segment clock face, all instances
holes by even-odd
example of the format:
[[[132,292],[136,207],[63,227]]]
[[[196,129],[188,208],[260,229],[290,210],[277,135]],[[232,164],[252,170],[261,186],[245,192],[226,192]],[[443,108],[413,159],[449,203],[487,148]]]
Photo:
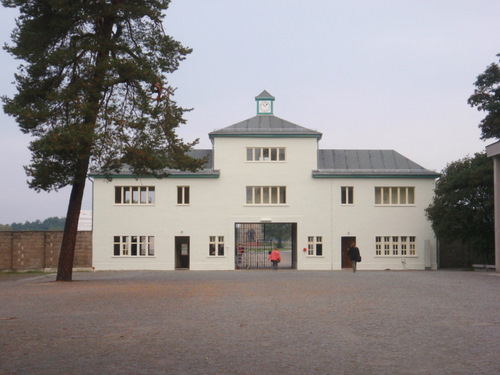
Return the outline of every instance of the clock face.
[[[270,101],[259,101],[259,113],[271,113],[271,105]]]

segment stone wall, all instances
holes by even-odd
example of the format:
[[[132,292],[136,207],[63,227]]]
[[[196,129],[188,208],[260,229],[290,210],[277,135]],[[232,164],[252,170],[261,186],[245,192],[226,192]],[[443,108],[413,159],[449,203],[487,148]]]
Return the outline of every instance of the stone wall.
[[[6,232],[0,232],[0,271],[8,271],[53,270],[57,269],[59,254],[63,235],[62,231],[33,232],[15,231],[8,231]],[[90,269],[92,266],[92,231],[79,231],[77,237],[74,262],[74,269]]]

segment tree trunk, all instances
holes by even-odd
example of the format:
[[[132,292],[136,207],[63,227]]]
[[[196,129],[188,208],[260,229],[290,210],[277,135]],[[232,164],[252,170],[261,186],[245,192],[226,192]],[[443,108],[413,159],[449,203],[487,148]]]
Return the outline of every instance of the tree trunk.
[[[86,176],[80,181],[75,181],[73,184],[67,212],[65,226],[58,264],[58,268],[56,281],[72,281],[72,275],[75,249],[78,226],[79,219],[85,186],[86,180]]]

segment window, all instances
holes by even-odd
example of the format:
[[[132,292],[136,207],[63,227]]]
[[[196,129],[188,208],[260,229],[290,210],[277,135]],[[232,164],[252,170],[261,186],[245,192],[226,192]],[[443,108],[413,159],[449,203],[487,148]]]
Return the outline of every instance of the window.
[[[275,205],[286,204],[286,187],[280,186],[246,186],[246,203],[254,205]]]
[[[353,187],[341,187],[341,204],[346,205],[352,205],[353,203]]]
[[[375,251],[376,255],[393,256],[416,256],[416,236],[375,236]]]
[[[177,204],[180,205],[189,205],[190,201],[190,187],[188,186],[178,186],[177,189]]]
[[[401,255],[408,255],[408,251],[407,253],[408,248],[407,243],[408,237],[404,236],[402,236],[401,239]]]
[[[155,203],[155,187],[151,186],[115,186],[115,204],[129,204],[146,205],[150,205]]]
[[[411,205],[415,204],[415,187],[375,187],[375,205]]]
[[[114,241],[113,256],[155,256],[155,247],[154,236],[147,236],[143,235],[141,236],[114,236]]]
[[[410,236],[409,238],[409,242],[410,254],[408,255],[412,255],[415,256],[416,254],[416,237],[414,236]]]
[[[392,237],[392,255],[396,255],[395,256],[399,255],[399,238],[397,237]]]
[[[266,161],[275,161],[273,162],[281,161],[285,161],[285,148],[280,148],[254,147],[250,147],[246,149],[247,155],[247,161],[259,162]]]
[[[381,239],[383,237],[378,236],[377,238],[376,236],[376,255],[382,255],[382,251],[381,248],[382,250]]]
[[[308,236],[308,255],[315,256],[322,256],[322,236]]]
[[[209,239],[209,256],[224,256],[224,236],[210,236]]]
[[[390,255],[390,237],[388,236],[384,236],[384,255]]]

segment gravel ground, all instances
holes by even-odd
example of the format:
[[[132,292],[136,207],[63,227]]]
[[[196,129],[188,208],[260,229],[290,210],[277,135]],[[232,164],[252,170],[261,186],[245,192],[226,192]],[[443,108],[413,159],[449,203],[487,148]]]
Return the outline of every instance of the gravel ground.
[[[55,275],[26,275],[22,277],[0,277],[0,374],[346,374],[500,374],[500,275],[493,272],[428,271],[353,272],[347,271],[242,270],[217,272],[201,271],[185,271],[83,272],[74,274],[74,283],[55,282]]]

